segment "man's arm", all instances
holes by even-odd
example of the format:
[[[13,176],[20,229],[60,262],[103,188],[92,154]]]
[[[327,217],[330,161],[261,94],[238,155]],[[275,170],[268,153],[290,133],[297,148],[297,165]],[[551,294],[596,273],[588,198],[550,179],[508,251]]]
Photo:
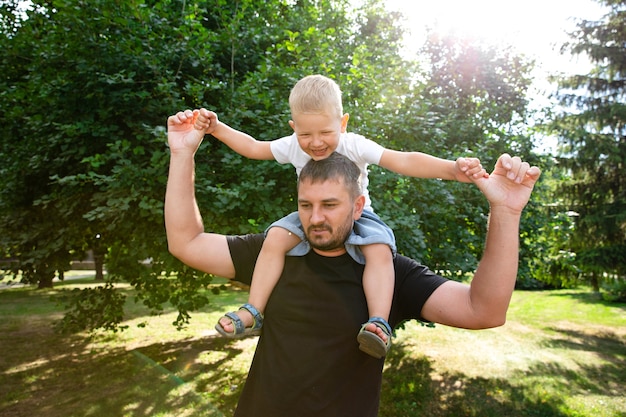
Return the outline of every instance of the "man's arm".
[[[250,159],[263,160],[270,160],[275,159],[271,151],[270,142],[266,141],[259,141],[247,134],[232,128],[223,122],[220,122],[216,113],[203,109],[199,109],[195,124],[196,129],[203,130],[206,134],[210,134],[225,144],[239,154]]]
[[[171,153],[169,173],[165,199],[165,224],[169,251],[187,265],[205,272],[228,278],[234,278],[235,272],[227,243],[226,236],[204,232],[204,227],[195,196],[195,167],[194,156],[204,136],[204,132],[193,127],[199,112],[187,110],[168,117],[168,141]]]
[[[452,281],[443,284],[429,297],[422,310],[422,317],[427,320],[456,327],[475,329],[495,327],[504,324],[517,275],[519,248],[519,229],[521,214],[530,197],[531,192],[540,175],[540,170],[517,158],[512,158],[505,154],[498,159],[494,172],[487,178],[480,178],[474,182],[490,202],[490,213],[484,253],[471,283],[467,285]]]

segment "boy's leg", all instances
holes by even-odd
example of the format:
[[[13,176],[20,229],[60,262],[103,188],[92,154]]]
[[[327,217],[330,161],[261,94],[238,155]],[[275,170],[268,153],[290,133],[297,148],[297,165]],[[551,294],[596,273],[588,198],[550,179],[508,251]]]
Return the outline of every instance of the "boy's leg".
[[[381,327],[373,324],[371,320],[380,322],[379,318],[383,320],[387,328],[392,302],[395,283],[395,271],[393,263],[393,255],[389,246],[385,244],[371,244],[360,247],[365,259],[365,266],[363,276],[363,285],[368,307],[370,322],[364,326],[358,337],[360,349],[372,356],[379,358],[385,356],[390,343],[391,334],[384,332]],[[362,331],[373,333],[378,340],[374,340]]]
[[[283,271],[285,255],[300,242],[300,239],[294,234],[281,227],[271,227],[268,231],[253,272],[248,302],[263,314],[268,300]],[[250,312],[245,309],[241,309],[235,313],[243,322],[245,329],[254,325],[254,318]],[[228,333],[233,332],[233,325],[230,319],[223,317],[219,322],[223,329]]]
[[[361,249],[365,258],[365,266],[363,276],[363,285],[368,307],[369,317],[380,317],[388,321],[391,308],[395,282],[395,272],[393,262],[393,255],[388,245],[384,244],[371,244],[362,246]]]

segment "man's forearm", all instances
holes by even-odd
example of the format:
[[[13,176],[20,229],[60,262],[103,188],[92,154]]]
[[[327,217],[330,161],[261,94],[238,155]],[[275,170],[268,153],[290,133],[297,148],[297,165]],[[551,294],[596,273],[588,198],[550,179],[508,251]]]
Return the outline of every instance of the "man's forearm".
[[[169,250],[176,256],[180,256],[189,242],[205,230],[195,197],[195,165],[193,153],[187,152],[178,152],[171,155],[169,174],[166,191],[164,211],[165,217],[165,224]]]
[[[489,218],[487,236],[484,253],[471,284],[470,295],[470,301],[476,317],[480,317],[483,322],[479,327],[492,327],[502,325],[506,319],[506,314],[515,285],[518,270],[519,250],[519,234],[520,214],[503,207],[496,207],[491,210]]]

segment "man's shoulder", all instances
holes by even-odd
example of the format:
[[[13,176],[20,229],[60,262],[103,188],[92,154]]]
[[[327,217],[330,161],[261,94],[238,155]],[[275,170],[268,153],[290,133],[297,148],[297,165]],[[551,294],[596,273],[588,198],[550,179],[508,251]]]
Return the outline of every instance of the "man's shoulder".
[[[410,258],[401,255],[397,255],[394,260],[396,275],[394,298],[394,304],[389,322],[394,326],[405,320],[415,319],[422,320],[421,312],[424,305],[433,292],[441,285],[447,281],[447,279],[437,274],[427,267]]]
[[[439,285],[447,280],[436,273],[426,266],[408,257],[398,254],[394,259],[394,265],[396,277],[396,284],[400,285],[408,280],[412,281],[417,280],[427,284],[425,285]]]
[[[260,252],[261,248],[265,239],[265,235],[262,233],[251,233],[253,234],[235,235],[231,235],[227,236],[227,241],[231,252],[236,251],[240,251],[249,252],[253,257],[255,253]]]
[[[236,273],[235,280],[248,284],[250,284],[252,275],[257,258],[263,244],[265,238],[264,234],[258,234],[236,235],[227,236],[227,242]]]
[[[394,266],[396,270],[396,274],[401,273],[409,273],[412,269],[419,270],[424,270],[428,269],[426,266],[422,265],[418,262],[413,259],[403,255],[397,254],[394,259]]]

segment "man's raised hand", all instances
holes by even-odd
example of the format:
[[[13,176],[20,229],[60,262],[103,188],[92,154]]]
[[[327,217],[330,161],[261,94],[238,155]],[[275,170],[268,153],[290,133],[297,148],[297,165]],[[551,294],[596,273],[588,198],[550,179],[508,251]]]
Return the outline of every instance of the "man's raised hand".
[[[189,151],[195,153],[205,135],[205,131],[195,128],[195,123],[199,114],[199,110],[185,110],[177,113],[169,117],[167,122],[168,134],[168,143],[172,153]]]
[[[475,181],[477,186],[489,201],[492,208],[506,208],[517,214],[521,212],[528,202],[534,186],[541,174],[540,169],[525,162],[518,157],[512,157],[508,154],[504,154],[499,157],[494,170],[487,178],[482,178]]]

